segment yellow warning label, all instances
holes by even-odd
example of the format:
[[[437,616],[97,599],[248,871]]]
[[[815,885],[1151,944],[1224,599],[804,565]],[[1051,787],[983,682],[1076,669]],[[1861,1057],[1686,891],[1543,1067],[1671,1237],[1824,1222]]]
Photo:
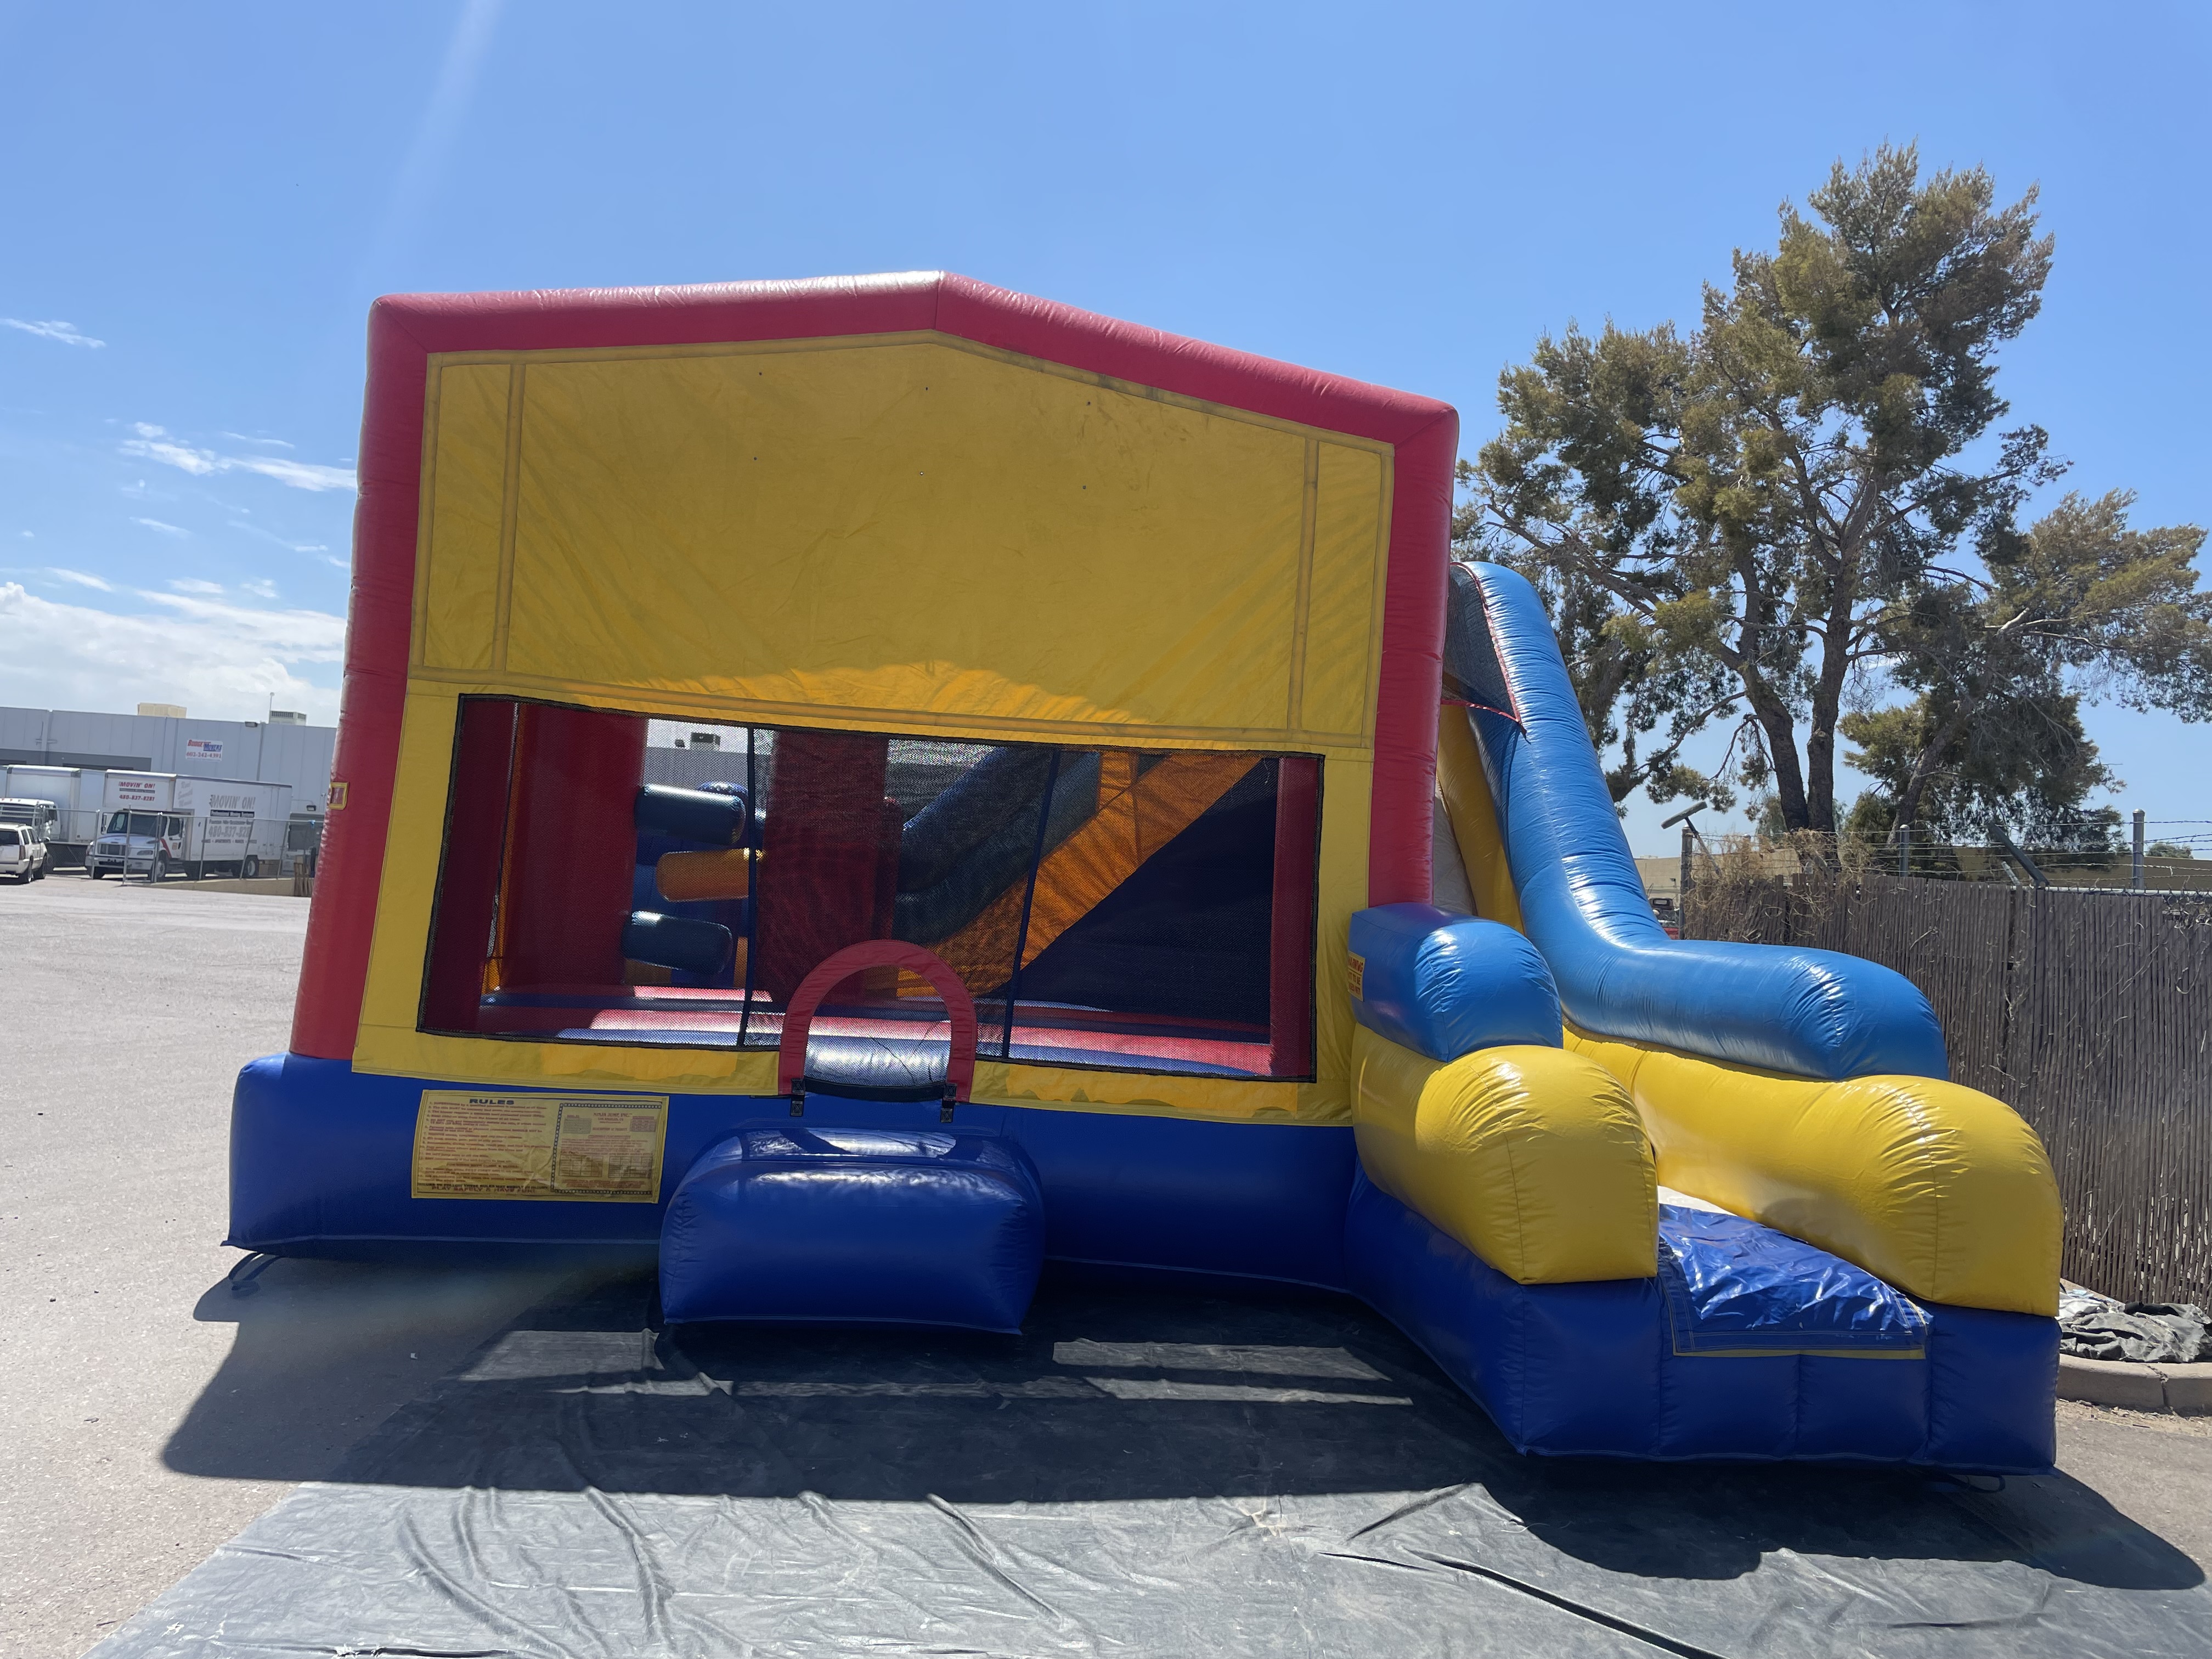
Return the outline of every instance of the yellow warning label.
[[[1349,957],[1348,987],[1351,998],[1355,1000],[1364,1000],[1364,957],[1358,953],[1351,953]]]
[[[486,1198],[653,1203],[659,1198],[667,1112],[667,1097],[629,1095],[496,1094],[456,1091],[424,1091],[420,1101],[414,1147],[410,1194],[416,1198]]]

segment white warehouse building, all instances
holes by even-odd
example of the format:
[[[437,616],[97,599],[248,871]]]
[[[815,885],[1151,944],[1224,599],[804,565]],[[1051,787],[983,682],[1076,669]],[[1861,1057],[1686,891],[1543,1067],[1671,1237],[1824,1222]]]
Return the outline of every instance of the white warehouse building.
[[[165,773],[199,778],[289,783],[293,811],[322,811],[326,804],[336,734],[335,727],[307,725],[302,718],[280,711],[268,721],[234,721],[149,714],[125,714],[0,706],[0,765],[36,765]]]

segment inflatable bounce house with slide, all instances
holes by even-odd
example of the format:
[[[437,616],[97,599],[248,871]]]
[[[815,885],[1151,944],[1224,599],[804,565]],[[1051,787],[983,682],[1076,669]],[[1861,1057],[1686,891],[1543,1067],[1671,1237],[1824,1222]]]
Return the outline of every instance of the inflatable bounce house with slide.
[[[2005,1105],[1952,1083],[1929,1004],[1888,969],[1823,951],[1670,940],[1650,912],[1538,596],[1513,573],[1448,559],[1457,416],[1447,405],[1140,329],[941,274],[665,289],[386,299],[375,308],[337,763],[290,1051],[247,1067],[234,1103],[231,1243],[283,1255],[623,1245],[656,1249],[664,1319],[1019,1328],[1045,1261],[1290,1282],[1357,1294],[1407,1331],[1524,1451],[1656,1459],[1814,1459],[2030,1471],[2052,1459],[2060,1209],[2041,1145]],[[652,721],[727,734],[686,785],[647,778]],[[1434,860],[1463,863],[1479,916],[1432,904]]]

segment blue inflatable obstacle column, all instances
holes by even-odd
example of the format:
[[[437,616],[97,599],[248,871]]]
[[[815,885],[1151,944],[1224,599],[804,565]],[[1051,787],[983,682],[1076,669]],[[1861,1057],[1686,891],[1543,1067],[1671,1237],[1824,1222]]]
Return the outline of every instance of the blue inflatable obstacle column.
[[[1402,1328],[1477,1399],[1520,1450],[1647,1458],[1838,1459],[2008,1471],[2047,1468],[2051,1454],[2050,1414],[2041,1397],[2049,1321],[1920,1304],[1863,1269],[1802,1242],[1692,1200],[1660,1203],[1651,1150],[1634,1107],[1611,1073],[1562,1048],[1558,1000],[1541,958],[1511,929],[1417,904],[1359,912],[1350,929],[1359,1175],[1346,1216],[1346,1255],[1354,1288]]]
[[[787,1118],[748,1125],[698,1158],[677,1188],[664,1220],[660,1274],[664,1315],[670,1322],[755,1321],[945,1325],[997,1332],[1018,1331],[1042,1271],[1044,1209],[1037,1175],[1024,1151],[988,1123],[963,1120],[973,1082],[976,1038],[973,1002],[951,969],[921,946],[879,939],[840,950],[805,976],[788,1004],[780,1049],[780,1082],[790,1101]],[[817,1008],[836,984],[873,967],[900,967],[927,976],[945,1000],[951,1035],[945,1076],[916,1083],[884,1080],[885,1068],[864,1054],[857,1070],[809,1067],[808,1034]]]
[[[651,784],[638,790],[633,811],[639,846],[632,908],[621,935],[621,949],[627,961],[661,970],[676,984],[711,987],[728,985],[735,959],[735,940],[745,932],[745,908],[750,903],[750,858],[746,844],[751,817],[748,797],[737,788],[702,790]]]

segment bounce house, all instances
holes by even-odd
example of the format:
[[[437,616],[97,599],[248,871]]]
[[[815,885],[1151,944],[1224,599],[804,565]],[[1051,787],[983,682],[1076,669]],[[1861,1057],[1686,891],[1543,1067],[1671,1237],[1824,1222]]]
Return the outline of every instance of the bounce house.
[[[1898,975],[1832,953],[1669,939],[1650,913],[1541,605],[1518,575],[1448,557],[1457,418],[1448,405],[1174,337],[940,274],[679,289],[386,299],[374,310],[352,603],[335,775],[290,1051],[246,1067],[234,1101],[231,1244],[272,1255],[362,1255],[624,1246],[656,1251],[663,1318],[1019,1328],[1044,1262],[1316,1285],[1361,1297],[1410,1334],[1523,1451],[1661,1459],[1828,1459],[2008,1472],[2051,1462],[2060,1212],[2042,1146],[2006,1106],[1952,1083],[1929,1006]],[[1437,859],[1464,866],[1477,915],[1432,903]]]

